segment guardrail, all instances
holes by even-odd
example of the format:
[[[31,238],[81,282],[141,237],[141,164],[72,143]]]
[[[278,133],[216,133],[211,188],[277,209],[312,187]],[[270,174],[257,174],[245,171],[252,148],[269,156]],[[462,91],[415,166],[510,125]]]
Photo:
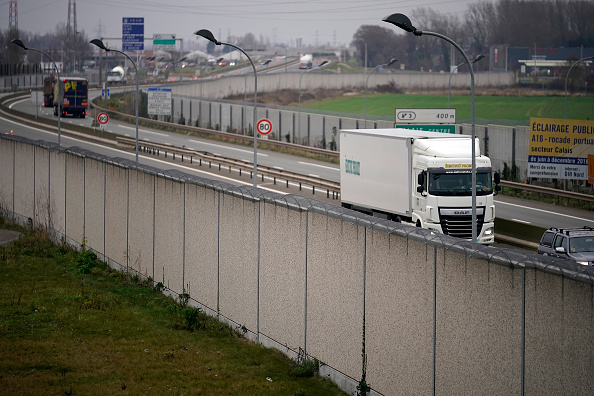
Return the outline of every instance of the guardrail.
[[[192,135],[249,146],[253,144],[253,137],[172,123],[139,117],[140,124],[147,127],[170,130],[175,129]],[[339,152],[314,147],[304,146],[292,143],[265,139],[257,139],[259,149],[260,148],[289,153],[326,160],[332,163],[338,163],[339,157]],[[558,203],[563,198],[587,204],[589,211],[594,205],[594,196],[586,194],[527,184],[502,180],[501,185],[505,188],[527,191],[539,194],[545,194],[556,198]],[[4,103],[11,99],[20,98],[27,95],[12,95],[0,99],[0,112],[23,121],[36,125],[43,124],[53,126],[57,124],[56,120],[40,118],[33,122],[34,116],[6,108]],[[113,134],[106,132],[100,132],[91,128],[69,124],[62,127],[63,132],[68,132],[65,128],[74,129],[79,133],[85,133],[96,138],[109,139],[115,139]],[[92,106],[103,112],[108,113],[110,117],[133,123],[135,123],[135,116],[112,111],[91,103]],[[340,190],[339,185],[333,186],[322,186],[321,184],[314,187],[327,189],[337,194]],[[285,171],[281,174],[273,175],[274,172],[281,172],[270,168],[268,174],[284,179],[290,175]],[[162,145],[172,152],[173,146]],[[302,182],[309,185],[310,181]],[[247,170],[246,165],[241,170]]]
[[[192,163],[197,161],[199,165],[208,164],[209,168],[212,168],[213,164],[219,168],[219,172],[224,167],[228,168],[231,173],[234,169],[241,176],[243,172],[249,172],[252,179],[253,175],[253,164],[247,161],[230,159],[206,152],[183,148],[180,148],[168,145],[139,140],[138,143],[139,151],[150,154],[160,155],[162,151],[166,158],[170,153],[175,160],[178,155],[183,163],[184,157]],[[298,184],[300,190],[302,190],[303,185],[310,186],[314,195],[317,190],[326,190],[326,198],[339,199],[340,193],[340,184],[336,182],[314,177],[302,175],[298,173],[273,168],[261,165],[258,165],[258,172],[261,176],[263,181],[266,176],[276,185],[278,180],[283,180],[288,188],[290,182]],[[136,147],[136,139],[124,137],[116,137],[117,147],[129,149]]]
[[[569,191],[556,189],[548,187],[532,185],[531,184],[507,181],[502,180],[500,184],[503,187],[536,193],[540,195],[542,194],[556,197],[558,203],[560,203],[560,198],[566,198],[587,203],[588,209],[590,211],[593,203],[594,205],[594,196],[592,195]]]

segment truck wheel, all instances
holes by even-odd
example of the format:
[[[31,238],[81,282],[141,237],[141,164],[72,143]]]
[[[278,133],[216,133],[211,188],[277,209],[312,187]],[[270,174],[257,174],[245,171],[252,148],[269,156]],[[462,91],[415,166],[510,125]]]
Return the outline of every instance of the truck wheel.
[[[421,228],[421,224],[420,220],[417,220],[416,225],[416,227]]]

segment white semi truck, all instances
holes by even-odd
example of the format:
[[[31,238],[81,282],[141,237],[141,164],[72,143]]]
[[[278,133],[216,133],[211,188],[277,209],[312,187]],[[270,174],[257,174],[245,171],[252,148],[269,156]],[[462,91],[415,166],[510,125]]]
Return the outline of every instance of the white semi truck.
[[[113,84],[126,83],[126,74],[124,68],[120,66],[117,66],[107,73],[107,77],[106,79],[108,84]]]
[[[344,207],[397,221],[411,222],[417,226],[464,239],[472,240],[472,140],[471,136],[403,129],[355,129],[340,131],[341,202]],[[475,139],[477,242],[483,244],[494,243],[494,222],[495,216],[494,193],[500,190],[498,174],[492,175],[490,158],[480,154],[479,140]],[[492,178],[496,180],[494,188]]]

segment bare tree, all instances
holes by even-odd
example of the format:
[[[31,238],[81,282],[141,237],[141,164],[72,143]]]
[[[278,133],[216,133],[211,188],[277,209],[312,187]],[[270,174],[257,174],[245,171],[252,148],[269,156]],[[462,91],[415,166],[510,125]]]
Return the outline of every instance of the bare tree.
[[[390,59],[395,58],[403,61],[406,56],[405,52],[406,42],[402,35],[397,35],[393,29],[384,28],[376,25],[362,25],[354,34],[351,45],[357,49],[357,56],[360,60],[363,66],[366,60],[365,58],[367,53],[367,66],[374,67],[378,65],[387,63]]]

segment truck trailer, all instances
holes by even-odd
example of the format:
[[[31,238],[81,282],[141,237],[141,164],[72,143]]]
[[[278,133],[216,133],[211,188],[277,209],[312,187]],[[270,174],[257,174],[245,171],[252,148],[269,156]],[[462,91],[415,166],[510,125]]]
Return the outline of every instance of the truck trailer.
[[[85,118],[87,113],[88,95],[88,79],[75,77],[65,77],[59,79],[55,85],[54,98],[54,115],[58,115],[61,110],[61,116],[70,115]]]
[[[468,136],[397,128],[393,129],[360,129],[340,131],[341,205],[345,207],[399,222],[409,222],[417,226],[468,240],[472,239],[472,137]],[[475,139],[477,243],[489,244],[494,242],[494,229],[495,209],[493,195],[500,190],[498,174],[493,175],[489,158],[480,154],[479,140]]]
[[[299,65],[299,69],[308,69],[312,68],[313,62],[313,55],[311,54],[306,54],[300,57]]]
[[[44,78],[43,95],[43,107],[53,107],[54,103],[54,91],[55,87],[56,79],[55,75],[51,75]]]

